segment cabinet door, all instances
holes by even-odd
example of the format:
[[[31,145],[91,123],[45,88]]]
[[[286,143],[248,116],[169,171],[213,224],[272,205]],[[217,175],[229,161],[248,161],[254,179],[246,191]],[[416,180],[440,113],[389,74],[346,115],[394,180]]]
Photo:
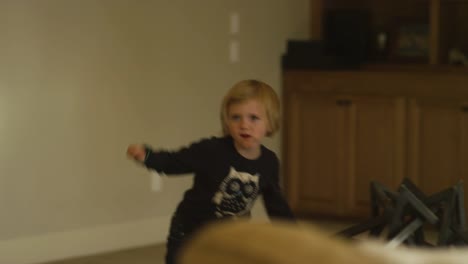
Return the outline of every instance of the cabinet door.
[[[345,145],[347,150],[344,179],[347,187],[345,203],[346,201],[346,216],[364,217],[369,215],[370,199],[370,181],[377,181],[392,189],[396,188],[404,177],[405,145],[405,99],[397,97],[358,96],[350,98],[351,102],[347,108],[346,114]]]
[[[468,117],[467,108],[463,101],[454,99],[438,99],[416,98],[410,100],[409,113],[409,177],[413,179],[424,192],[431,194],[447,188],[461,180],[468,181]],[[465,183],[465,194],[467,191],[467,187]]]
[[[288,97],[285,121],[286,139],[284,143],[284,162],[286,178],[286,191],[293,210],[298,214],[304,215],[308,214],[339,215],[343,213],[344,188],[342,179],[344,174],[343,162],[344,156],[344,140],[343,135],[344,127],[345,109],[337,106],[335,96],[319,96],[309,93],[295,93]]]
[[[368,213],[369,203],[369,184],[371,180],[377,180],[383,184],[395,186],[401,180],[404,169],[403,165],[404,100],[390,97],[365,97],[330,95],[322,95],[311,93],[297,93],[288,97],[288,109],[286,118],[287,132],[285,146],[285,157],[287,180],[287,193],[294,210],[300,214],[310,214],[347,217],[362,217]]]

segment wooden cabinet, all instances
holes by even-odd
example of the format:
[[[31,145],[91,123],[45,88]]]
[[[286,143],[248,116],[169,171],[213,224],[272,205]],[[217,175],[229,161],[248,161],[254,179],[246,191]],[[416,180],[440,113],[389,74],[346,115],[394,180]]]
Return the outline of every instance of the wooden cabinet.
[[[351,216],[357,216],[365,214],[369,206],[369,184],[371,180],[376,179],[387,185],[393,186],[401,181],[403,174],[402,170],[404,153],[403,151],[404,137],[404,111],[405,107],[403,98],[395,96],[384,97],[374,96],[351,97],[347,112],[347,128],[343,131],[346,140],[345,144],[346,154],[343,159],[346,162],[345,181],[347,187],[344,192],[348,195],[344,213]]]
[[[467,180],[468,148],[467,142],[468,140],[468,100],[463,100],[463,98],[446,99],[430,98],[410,98],[408,103],[409,107],[408,152],[409,150],[408,163],[408,176],[414,180],[420,187],[430,193],[438,192],[442,187],[452,185],[460,180]]]
[[[468,157],[468,103],[468,76],[457,74],[390,72],[368,71],[346,72],[287,71],[284,75],[284,127],[283,163],[287,196],[294,211],[299,215],[316,215],[347,218],[363,218],[369,214],[369,185],[371,180],[376,180],[395,189],[404,177],[412,178],[425,192],[431,193],[447,187],[461,179],[467,179]]]
[[[288,119],[292,122],[286,126],[295,128],[289,136],[296,145],[291,147],[297,150],[295,161],[302,161],[296,165],[300,174],[299,181],[294,184],[297,188],[294,204],[300,203],[305,205],[298,210],[310,211],[338,216],[343,215],[352,215],[365,213],[368,207],[369,181],[377,177],[383,183],[394,185],[401,181],[403,174],[402,167],[404,122],[404,102],[402,98],[394,97],[342,95],[327,95],[311,92],[305,92],[290,96],[289,105],[294,105],[288,115]]]

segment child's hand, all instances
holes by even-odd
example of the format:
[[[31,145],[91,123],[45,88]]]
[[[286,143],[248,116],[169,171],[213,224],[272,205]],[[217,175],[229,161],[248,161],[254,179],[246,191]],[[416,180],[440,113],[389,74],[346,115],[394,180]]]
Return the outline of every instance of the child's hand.
[[[146,151],[144,145],[140,144],[132,144],[128,146],[127,151],[127,156],[132,159],[142,162],[145,160],[146,155]]]

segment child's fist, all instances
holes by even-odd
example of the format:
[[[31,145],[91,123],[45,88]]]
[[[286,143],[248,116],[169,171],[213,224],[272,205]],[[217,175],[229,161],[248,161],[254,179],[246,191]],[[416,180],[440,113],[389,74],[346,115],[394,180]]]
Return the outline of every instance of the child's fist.
[[[146,155],[146,151],[144,145],[140,144],[132,144],[128,146],[127,151],[127,155],[128,157],[138,161],[143,162],[145,159]]]

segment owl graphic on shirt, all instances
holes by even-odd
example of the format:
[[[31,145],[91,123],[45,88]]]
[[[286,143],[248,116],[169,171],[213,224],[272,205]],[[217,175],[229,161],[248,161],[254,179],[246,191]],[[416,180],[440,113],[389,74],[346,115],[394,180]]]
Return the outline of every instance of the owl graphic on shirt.
[[[216,211],[215,213],[218,218],[229,216],[242,216],[250,212],[259,191],[259,177],[257,174],[253,175],[245,172],[240,172],[231,167],[229,173],[221,183],[218,190],[215,194],[212,200],[216,206]]]

